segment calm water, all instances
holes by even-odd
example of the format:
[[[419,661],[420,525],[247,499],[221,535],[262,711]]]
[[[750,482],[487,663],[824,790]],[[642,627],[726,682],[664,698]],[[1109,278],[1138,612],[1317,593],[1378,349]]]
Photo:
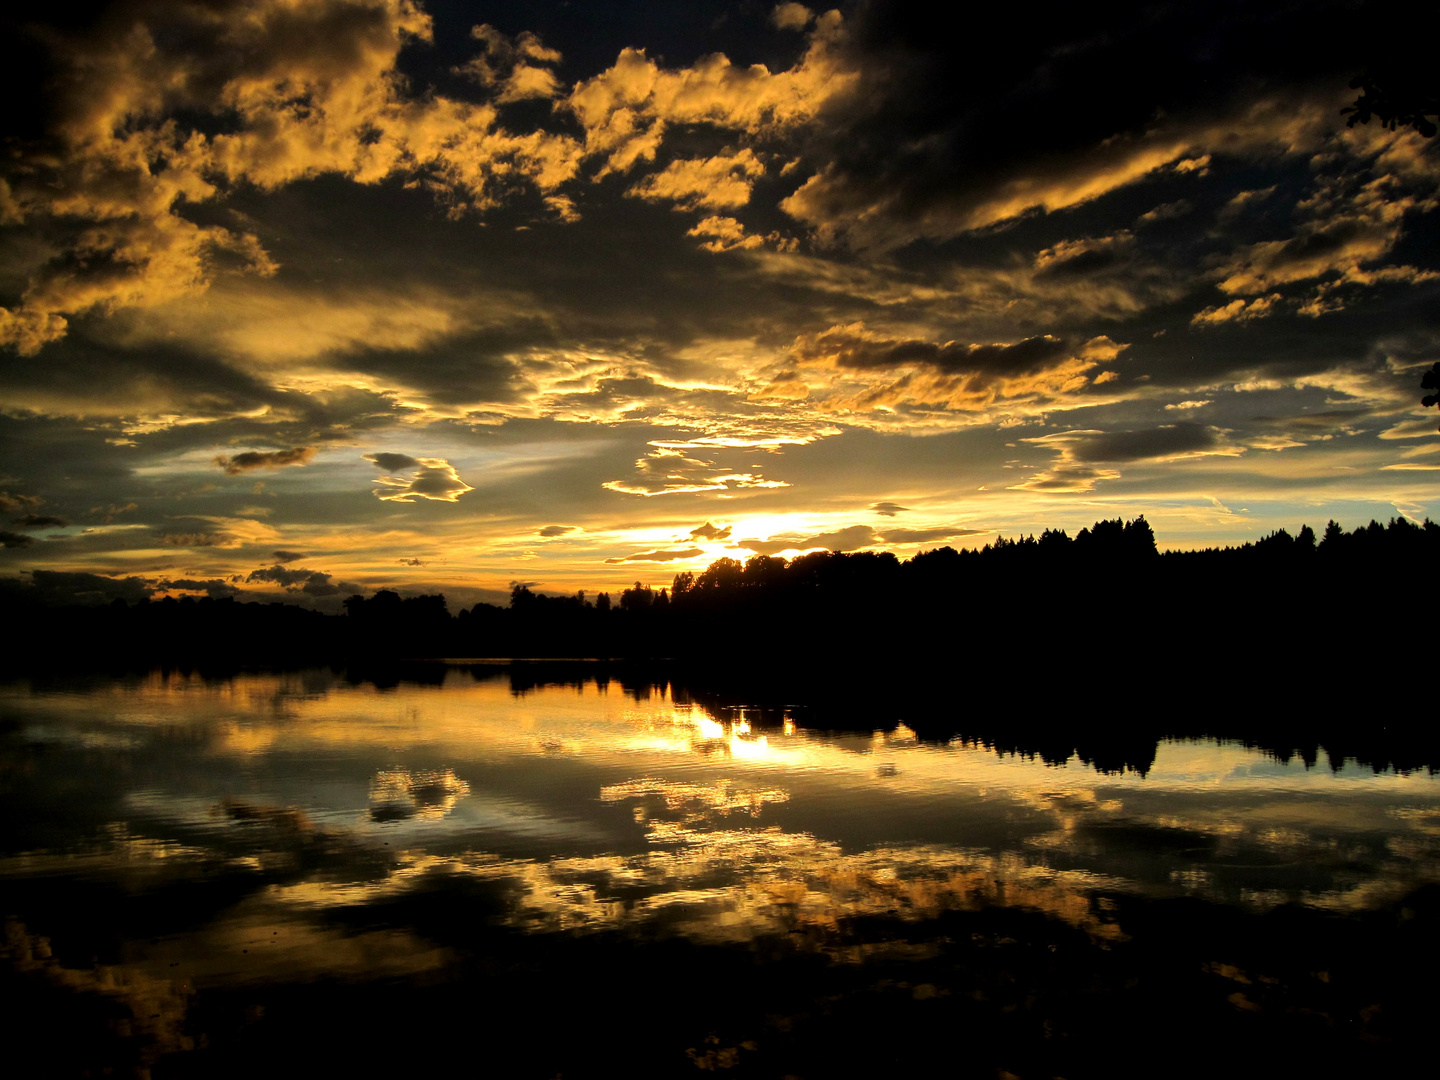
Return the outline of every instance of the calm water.
[[[1237,745],[1163,741],[1147,773],[1103,774],[1075,759],[1060,767],[956,743],[921,742],[902,724],[859,735],[807,730],[773,712],[715,716],[676,693],[626,694],[618,684],[541,687],[517,694],[502,669],[450,670],[442,685],[353,686],[326,670],[206,681],[181,675],[0,687],[4,962],[13,1033],[43,1046],[53,1074],[241,1075],[296,1056],[361,1074],[424,1067],[513,1075],[860,1075],[885,1067],[981,1076],[1212,1074],[1219,1053],[1229,1074],[1305,1066],[1311,1073],[1409,1061],[1421,1043],[1433,999],[1403,988],[1416,965],[1433,962],[1440,855],[1440,783],[1434,776],[1286,763]],[[1162,1066],[1143,1047],[1158,1037],[1190,1047]]]

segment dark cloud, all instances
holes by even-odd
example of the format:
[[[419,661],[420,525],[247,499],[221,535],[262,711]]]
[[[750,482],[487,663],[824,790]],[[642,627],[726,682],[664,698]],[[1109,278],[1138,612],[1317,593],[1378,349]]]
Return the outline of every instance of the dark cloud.
[[[398,560],[400,565],[416,567],[426,565],[425,561],[417,557],[402,558]]]
[[[703,549],[696,547],[687,548],[645,551],[621,557],[606,559],[607,563],[614,564],[630,562],[666,562],[693,558],[704,554]]]
[[[785,550],[803,550],[823,548],[839,552],[852,550],[872,545],[881,539],[872,527],[864,525],[855,525],[838,530],[804,537],[787,538],[783,537],[767,540],[750,539],[738,541],[737,545],[762,555],[772,555]]]
[[[538,535],[542,537],[555,537],[564,535],[577,530],[577,526],[553,525],[548,525],[539,530]]]
[[[52,604],[99,604],[118,599],[131,603],[148,598],[154,593],[152,587],[139,577],[117,578],[86,572],[35,570],[31,576],[33,584],[44,602]]]
[[[0,530],[0,543],[6,548],[21,548],[28,547],[34,542],[34,538],[30,536],[5,530]]]
[[[212,599],[220,599],[236,596],[239,591],[234,585],[218,578],[204,580],[186,579],[162,580],[156,582],[154,588],[159,591],[172,591],[203,592]]]
[[[775,555],[783,551],[793,549],[799,549],[802,545],[793,540],[776,540],[746,539],[735,542],[737,546],[761,555]]]
[[[886,501],[871,504],[870,510],[881,516],[888,517],[895,517],[898,513],[908,511],[909,508],[899,505],[893,502]]]
[[[1087,434],[1076,437],[1070,444],[1074,460],[1089,463],[1142,460],[1213,449],[1220,443],[1213,429],[1194,423],[1178,423],[1149,429]]]
[[[396,453],[376,453],[363,455],[366,459],[371,461],[384,471],[393,473],[409,469],[419,468],[422,464],[419,460],[404,454]]]
[[[892,544],[922,543],[980,534],[982,530],[947,527],[938,528],[886,530],[883,536],[877,537],[884,542]]]
[[[1135,0],[1098,9],[1068,5],[988,10],[984,47],[969,51],[960,65],[929,11],[898,3],[865,3],[849,23],[845,57],[860,77],[852,92],[831,104],[806,158],[813,175],[786,207],[792,214],[859,248],[896,246],[924,236],[939,239],[1023,216],[1027,208],[1076,206],[1177,159],[1208,125],[1241,144],[1245,122],[1272,103],[1276,88],[1312,84],[1341,88],[1365,64],[1368,50],[1393,51],[1380,20],[1359,17],[1359,8],[1346,0],[1301,4],[1154,5]],[[1275,117],[1276,128],[1296,117],[1294,108]]]
[[[68,527],[71,523],[68,519],[51,515],[27,514],[15,519],[13,523],[23,528],[34,529],[61,528]]]
[[[87,512],[93,516],[98,516],[103,524],[111,524],[121,515],[133,512],[139,509],[138,503],[130,502],[123,505],[112,503],[106,506],[93,507]]]
[[[230,476],[257,469],[272,469],[296,465],[305,465],[313,458],[316,451],[313,447],[303,446],[279,451],[249,451],[228,457],[223,455],[215,457],[215,464],[221,467]]]
[[[925,364],[947,374],[975,373],[988,376],[1005,377],[1037,372],[1068,356],[1069,346],[1065,339],[1048,335],[1031,337],[1012,344],[964,344],[956,342],[939,343],[918,339],[891,339],[859,332],[853,327],[836,327],[818,334],[811,340],[797,343],[797,353],[801,359],[832,358],[839,367],[860,369],[892,367],[905,364]]]
[[[234,543],[234,536],[221,532],[184,532],[182,533],[163,533],[158,536],[159,542],[164,546],[197,548],[224,547]]]
[[[288,569],[279,565],[252,571],[246,578],[246,583],[267,582],[279,585],[289,592],[299,592],[312,597],[323,597],[335,595],[341,591],[341,585],[332,583],[330,574],[325,572],[300,568]]]
[[[693,539],[698,540],[702,539],[716,541],[728,539],[731,535],[733,529],[729,526],[722,528],[715,526],[707,520],[703,525],[690,531],[689,535]]]
[[[276,563],[283,564],[299,560],[306,557],[304,553],[279,549],[272,552],[272,558]]]
[[[35,496],[21,495],[15,495],[8,492],[0,492],[0,513],[14,513],[18,511],[34,509],[42,504],[43,500]]]
[[[1313,432],[1320,433],[1346,429],[1373,413],[1373,408],[1355,408],[1324,410],[1285,416],[1259,416],[1252,418],[1254,423],[1296,432]]]
[[[435,458],[416,459],[400,453],[377,453],[363,456],[388,472],[415,471],[408,480],[390,476],[379,478],[376,482],[383,486],[373,493],[383,501],[409,503],[418,498],[434,501],[457,502],[460,496],[474,489],[459,477],[457,470],[447,460]]]

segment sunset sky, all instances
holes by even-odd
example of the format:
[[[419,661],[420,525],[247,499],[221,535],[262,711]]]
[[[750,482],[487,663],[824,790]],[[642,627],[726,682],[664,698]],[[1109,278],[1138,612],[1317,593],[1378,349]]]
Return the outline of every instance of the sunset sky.
[[[431,0],[151,0],[11,17],[3,29],[7,109],[0,200],[0,574],[80,595],[234,595],[334,607],[353,591],[445,592],[452,606],[502,598],[515,580],[555,593],[663,583],[717,559],[818,549],[916,551],[1145,514],[1164,548],[1240,543],[1280,528],[1440,515],[1440,416],[1419,407],[1421,371],[1440,358],[1440,139],[1344,122],[1351,81],[1401,29],[1354,2],[958,6],[942,24],[916,4],[442,3]]]

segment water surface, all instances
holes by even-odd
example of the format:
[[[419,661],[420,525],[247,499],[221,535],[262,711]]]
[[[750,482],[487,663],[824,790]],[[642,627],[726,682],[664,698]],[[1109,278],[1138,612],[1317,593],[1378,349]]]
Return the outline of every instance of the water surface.
[[[1302,1064],[1321,1072],[1416,1052],[1429,999],[1398,992],[1394,978],[1434,941],[1440,846],[1440,781],[1428,773],[1314,766],[1215,741],[1161,741],[1147,769],[1104,773],[1074,757],[1062,766],[957,741],[927,741],[881,717],[871,733],[813,731],[776,709],[704,708],[679,689],[587,681],[520,689],[503,667],[485,667],[383,688],[323,670],[209,680],[176,673],[0,687],[6,985],[26,1001],[10,1018],[27,1037],[66,1032],[50,1058],[55,1074],[241,1075],[284,1055],[375,1074],[400,1064],[500,1068],[502,1075],[674,1075],[719,1068],[737,1075],[826,1076],[873,1068],[922,1067],[943,1052],[956,1075],[1144,1075],[1156,1068],[1139,1044],[1165,1033],[1229,1053],[1231,1073]],[[1185,1056],[1161,1071],[1207,1071]]]

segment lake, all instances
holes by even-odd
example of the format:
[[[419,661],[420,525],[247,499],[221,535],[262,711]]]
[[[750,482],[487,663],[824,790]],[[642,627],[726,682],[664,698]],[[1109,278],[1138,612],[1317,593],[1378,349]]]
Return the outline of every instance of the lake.
[[[421,679],[364,680],[330,669],[206,678],[181,672],[18,680],[0,684],[0,870],[9,1046],[37,1049],[50,1075],[249,1076],[280,1064],[372,1075],[403,1069],[539,1077],[617,1075],[843,1076],[882,1073],[1000,1077],[1403,1073],[1425,1050],[1438,999],[1424,976],[1440,942],[1440,781],[1426,768],[1401,772],[1203,739],[1162,739],[1129,765],[1058,755],[996,752],[993,743],[933,737],[944,715],[910,726],[877,709],[871,730],[825,730],[800,704],[714,699],[683,685],[485,666],[434,668]]]

